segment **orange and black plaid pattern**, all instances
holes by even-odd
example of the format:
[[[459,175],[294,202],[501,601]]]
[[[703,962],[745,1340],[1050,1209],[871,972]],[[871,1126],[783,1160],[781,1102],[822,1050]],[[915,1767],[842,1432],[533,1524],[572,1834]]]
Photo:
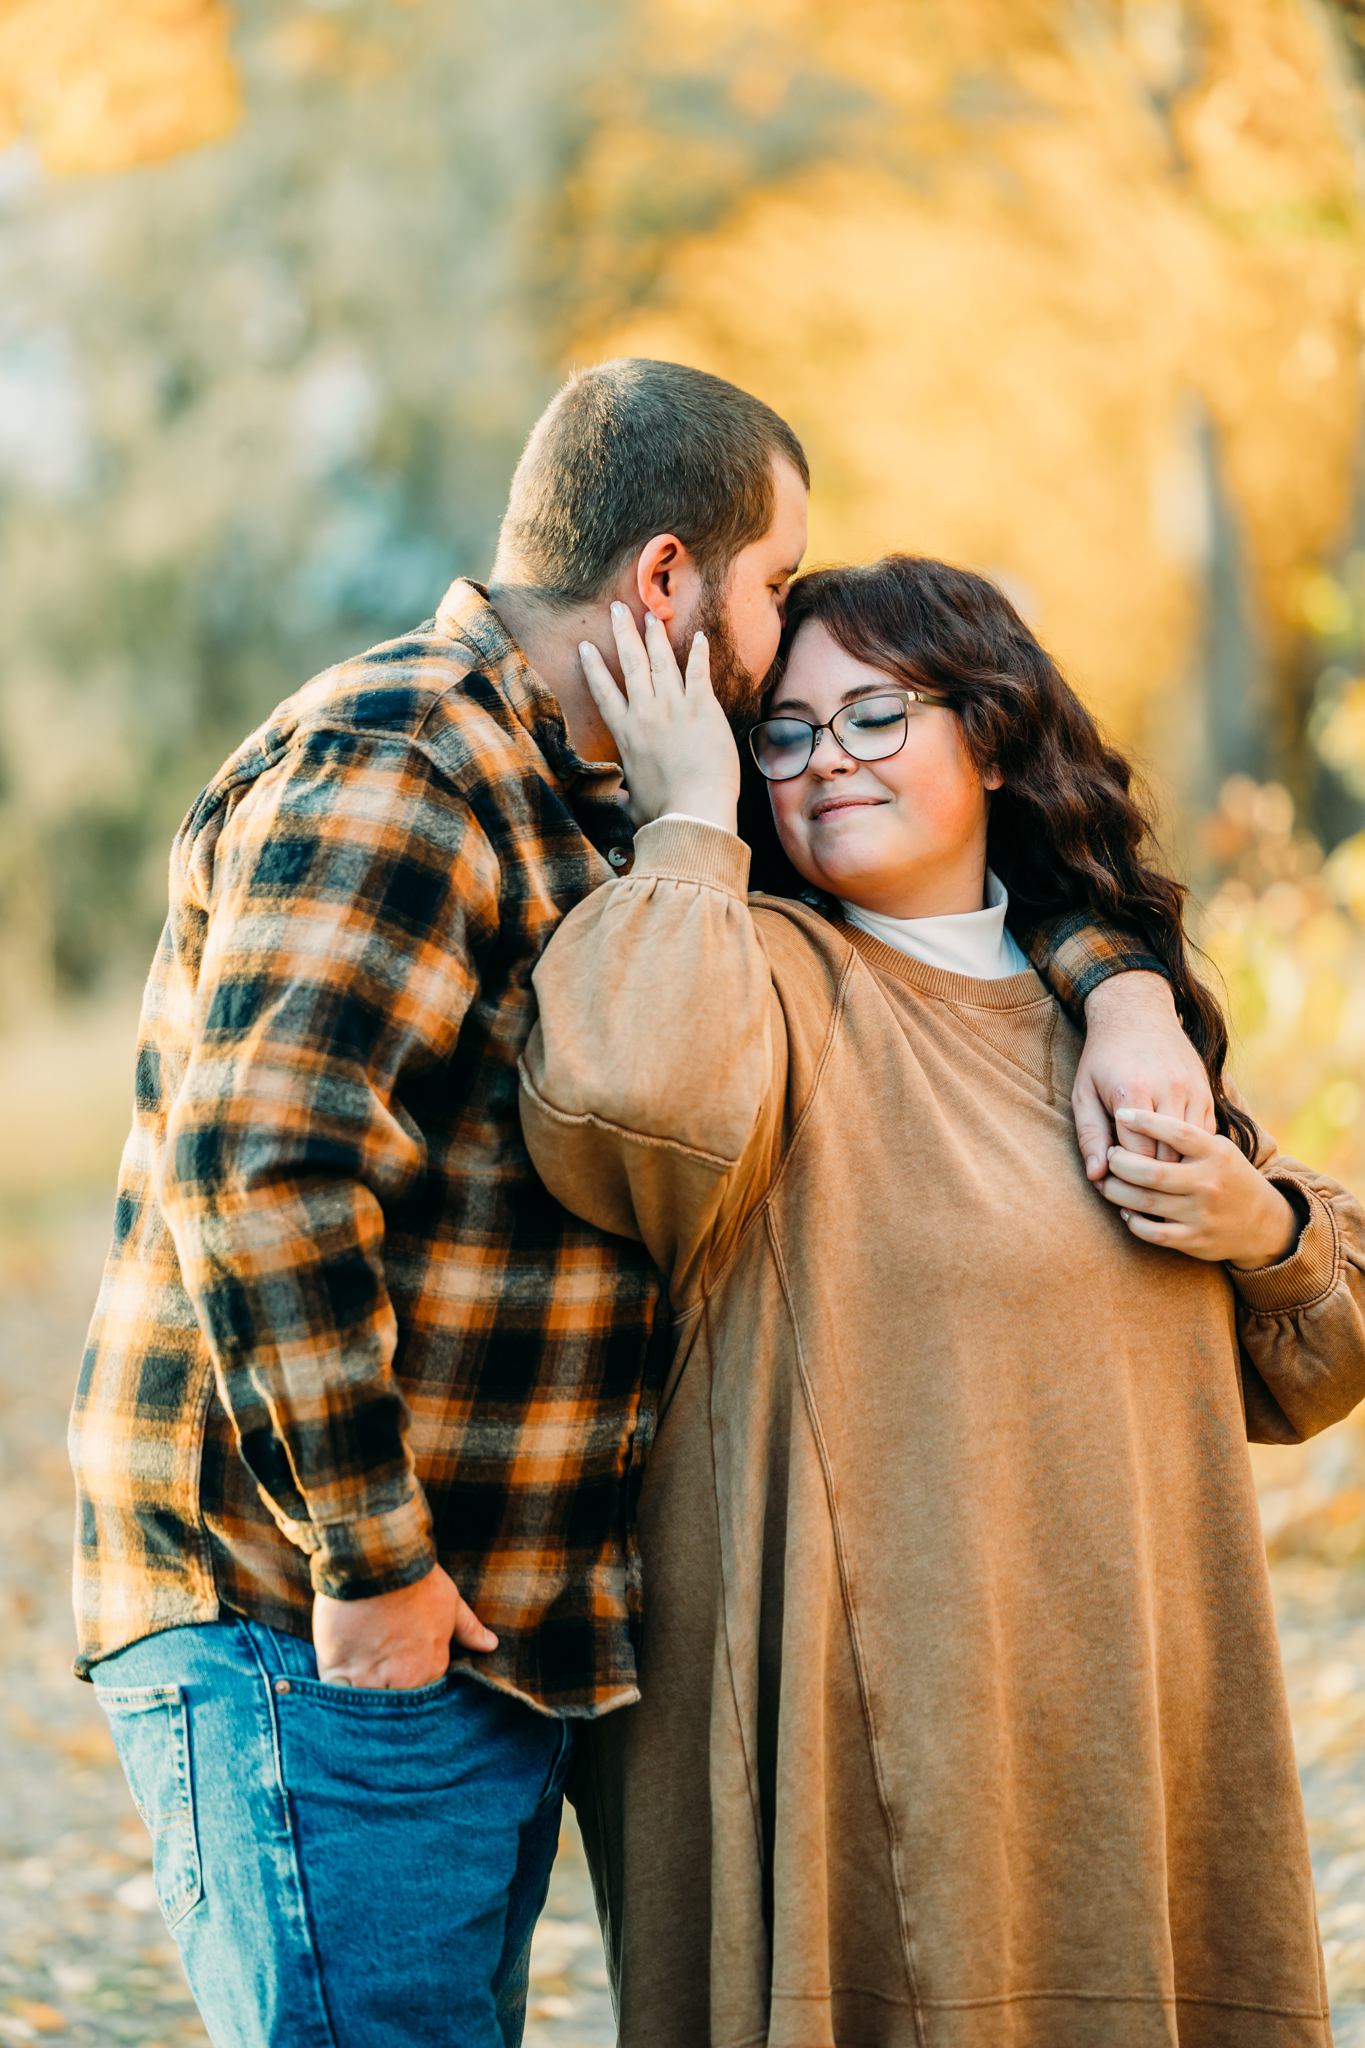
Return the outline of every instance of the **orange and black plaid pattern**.
[[[630,842],[629,819],[611,799],[619,776],[586,765],[570,750],[561,713],[474,586],[455,583],[433,624],[325,674],[288,702],[238,750],[191,810],[172,852],[170,912],[144,1001],[133,1126],[121,1170],[115,1230],[73,1414],[71,1440],[79,1493],[76,1588],[81,1667],[154,1630],[238,1612],[308,1635],[313,1591],[361,1597],[415,1581],[438,1556],[501,1642],[479,1669],[496,1683],[558,1713],[584,1713],[634,1696],[638,1578],[627,1530],[652,1418],[643,1367],[659,1288],[644,1250],[581,1225],[543,1193],[522,1147],[516,1066],[532,1021],[531,967],[564,912],[613,871],[602,855]]]
[[[122,1164],[115,1230],[71,1421],[79,1504],[76,1577],[80,1669],[149,1632],[237,1613],[307,1636],[314,1590],[360,1598],[416,1581],[438,1556],[501,1645],[476,1668],[497,1685],[555,1714],[590,1714],[635,1698],[639,1576],[633,1533],[635,1497],[653,1426],[651,1343],[659,1283],[642,1247],[580,1225],[546,1195],[531,1170],[518,1125],[517,1062],[532,1024],[531,970],[560,917],[629,858],[630,823],[613,796],[620,777],[573,754],[560,711],[475,585],[457,581],[432,624],[326,673],[286,703],[241,747],[193,806],[172,851],[170,912],[143,1004],[134,1123]],[[1051,979],[1072,1005],[1107,971],[1153,963],[1093,929],[1058,930]]]
[[[1030,926],[1012,925],[1014,936],[1034,967],[1081,1029],[1085,1027],[1084,1002],[1096,986],[1114,974],[1129,971],[1150,971],[1167,978],[1164,964],[1129,934],[1092,922],[1086,911],[1073,911],[1055,920]]]

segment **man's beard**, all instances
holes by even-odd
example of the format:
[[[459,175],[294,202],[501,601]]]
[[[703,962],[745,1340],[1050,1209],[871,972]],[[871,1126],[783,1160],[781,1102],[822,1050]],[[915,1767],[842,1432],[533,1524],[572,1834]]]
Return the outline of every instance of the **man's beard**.
[[[711,682],[718,701],[733,724],[742,725],[757,717],[763,685],[741,662],[724,612],[720,587],[708,578],[704,581],[697,605],[673,650],[684,674],[694,634],[703,633],[709,645]]]

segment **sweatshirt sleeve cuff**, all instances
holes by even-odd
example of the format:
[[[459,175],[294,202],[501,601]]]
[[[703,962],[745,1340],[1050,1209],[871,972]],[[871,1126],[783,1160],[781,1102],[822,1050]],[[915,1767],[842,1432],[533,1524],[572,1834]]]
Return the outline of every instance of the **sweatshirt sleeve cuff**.
[[[629,880],[650,876],[710,886],[743,900],[747,897],[751,849],[735,833],[699,820],[668,814],[641,829],[635,839],[635,857]]]
[[[1289,1312],[1309,1306],[1329,1293],[1335,1281],[1337,1256],[1336,1233],[1329,1207],[1319,1196],[1292,1176],[1270,1175],[1271,1182],[1308,1209],[1308,1217],[1291,1252],[1277,1264],[1249,1272],[1227,1267],[1241,1302],[1254,1313],[1266,1315]]]
[[[359,1519],[326,1523],[284,1523],[284,1534],[310,1554],[310,1571],[314,1591],[337,1600],[365,1599],[400,1589],[425,1577],[438,1561],[432,1538],[430,1512],[420,1489],[399,1506]]]

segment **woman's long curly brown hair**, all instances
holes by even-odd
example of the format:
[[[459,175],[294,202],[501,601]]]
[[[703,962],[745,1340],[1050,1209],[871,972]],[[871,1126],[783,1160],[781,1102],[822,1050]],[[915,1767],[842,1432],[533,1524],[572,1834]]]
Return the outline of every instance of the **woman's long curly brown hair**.
[[[1098,919],[1134,935],[1166,968],[1180,1022],[1207,1067],[1220,1130],[1254,1158],[1257,1138],[1251,1120],[1227,1098],[1223,1076],[1229,1038],[1221,1006],[1193,973],[1183,921],[1188,890],[1161,869],[1150,815],[1133,791],[1133,770],[1124,756],[1105,742],[1095,722],[999,587],[982,577],[929,558],[891,554],[867,566],[822,569],[797,580],[791,590],[773,681],[779,679],[796,635],[805,624],[818,621],[850,655],[910,687],[921,687],[948,698],[977,769],[997,766],[1004,783],[990,798],[988,861],[1010,894],[1009,922],[1022,943],[1033,927],[1063,918]],[[746,747],[741,829],[754,850],[754,886],[787,895],[810,894],[780,847],[766,790]]]

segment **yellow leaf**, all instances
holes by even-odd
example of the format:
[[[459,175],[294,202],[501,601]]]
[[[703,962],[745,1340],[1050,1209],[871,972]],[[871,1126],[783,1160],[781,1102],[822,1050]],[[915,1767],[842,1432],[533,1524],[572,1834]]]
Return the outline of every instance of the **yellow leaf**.
[[[224,0],[126,0],[116,9],[103,0],[0,0],[0,146],[24,135],[34,140],[49,171],[67,173],[117,170],[175,154],[229,133],[241,117],[241,94],[227,43],[232,20]]]

